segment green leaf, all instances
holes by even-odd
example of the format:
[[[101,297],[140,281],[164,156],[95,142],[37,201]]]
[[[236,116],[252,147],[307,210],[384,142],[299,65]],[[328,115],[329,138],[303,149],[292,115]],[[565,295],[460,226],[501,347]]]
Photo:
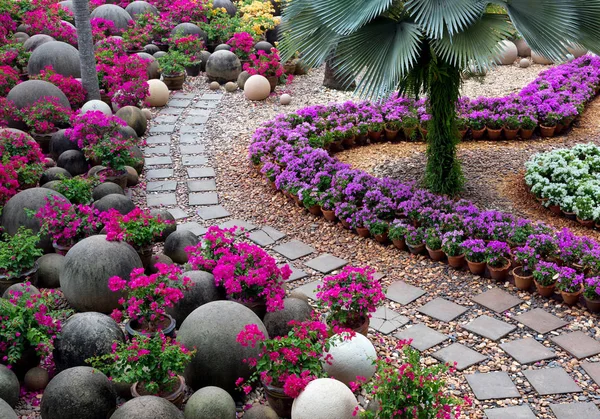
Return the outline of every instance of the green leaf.
[[[313,0],[311,3],[319,18],[325,24],[333,31],[341,35],[348,35],[379,16],[387,10],[392,4],[394,0],[371,0],[367,1],[361,0]]]
[[[406,2],[406,6],[415,21],[430,38],[437,39],[442,38],[446,33],[451,36],[463,30],[474,23],[485,11],[488,1],[474,0],[410,0]]]

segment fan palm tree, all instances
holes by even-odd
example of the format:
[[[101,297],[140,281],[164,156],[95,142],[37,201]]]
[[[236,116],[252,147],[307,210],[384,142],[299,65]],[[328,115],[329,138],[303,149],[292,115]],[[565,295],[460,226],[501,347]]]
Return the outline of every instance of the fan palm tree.
[[[82,84],[87,93],[86,100],[100,99],[100,92],[94,50],[94,45],[90,20],[89,0],[73,0],[73,4],[75,21],[77,31],[78,45],[80,60]]]
[[[433,192],[454,195],[462,188],[463,180],[460,165],[456,158],[456,146],[459,140],[455,122],[455,104],[458,99],[462,70],[474,66],[479,69],[487,68],[500,51],[499,42],[518,30],[533,50],[553,60],[565,60],[569,44],[580,45],[594,52],[600,52],[600,0],[411,0],[289,0],[283,11],[280,48],[283,60],[300,50],[305,62],[312,67],[321,64],[327,57],[332,46],[336,47],[337,72],[349,83],[356,80],[358,95],[369,98],[383,98],[396,91],[417,96],[424,93],[428,96],[432,118],[429,127],[425,184]],[[490,13],[488,7],[492,4],[504,8],[505,14]]]

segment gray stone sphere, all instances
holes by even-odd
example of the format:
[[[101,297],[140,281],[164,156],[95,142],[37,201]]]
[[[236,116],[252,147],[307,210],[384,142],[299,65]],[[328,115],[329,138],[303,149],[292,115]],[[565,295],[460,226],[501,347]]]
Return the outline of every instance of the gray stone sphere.
[[[147,108],[142,108],[141,110],[144,115],[148,121],[153,119],[153,116],[151,110]]]
[[[189,399],[185,407],[184,414],[184,419],[236,419],[236,407],[235,402],[229,393],[219,387],[207,386],[195,392]]]
[[[30,229],[36,233],[40,231],[40,222],[37,218],[28,216],[25,210],[30,209],[35,213],[46,204],[46,197],[57,196],[66,199],[62,194],[47,188],[30,188],[22,191],[13,196],[6,204],[2,212],[2,226],[5,232],[10,235],[14,235],[20,226],[24,226]],[[42,237],[37,246],[47,252],[52,252],[51,240],[47,237]]]
[[[268,29],[265,33],[265,35],[266,41],[274,45],[276,43],[279,41],[279,25],[277,25],[272,29]]]
[[[60,274],[64,266],[65,260],[65,256],[54,253],[49,253],[42,256],[37,260],[38,266],[38,286],[42,288],[56,288],[60,287]]]
[[[156,7],[152,5],[145,1],[134,1],[125,7],[125,11],[131,16],[134,21],[138,15],[144,14],[149,12],[157,16],[159,13]]]
[[[48,182],[47,182],[40,186],[40,187],[50,189],[55,191],[60,192],[60,187],[62,183],[61,181],[57,180],[53,180]]]
[[[177,225],[176,221],[174,217],[168,210],[155,208],[150,211],[150,213],[153,217],[160,216],[161,220],[170,221],[170,223],[165,228],[158,241],[165,241],[169,235],[176,231]]]
[[[116,406],[116,394],[111,382],[102,372],[89,367],[81,366],[62,371],[51,380],[44,392],[41,403],[41,419],[83,419],[106,419],[108,415]]]
[[[263,51],[268,54],[274,46],[269,42],[265,41],[258,41],[260,42],[256,43],[254,47],[256,51]]]
[[[155,57],[150,54],[146,52],[140,52],[136,54],[143,59],[147,61],[147,65],[146,70],[148,79],[160,79],[159,64]]]
[[[232,301],[215,301],[203,305],[192,312],[181,325],[176,339],[188,348],[197,348],[197,352],[185,370],[186,381],[194,390],[207,386],[216,386],[222,388],[232,394],[235,389],[235,381],[240,377],[245,379],[249,378],[251,371],[248,365],[243,363],[243,359],[258,356],[260,350],[257,344],[255,348],[242,346],[237,343],[236,338],[240,331],[247,325],[256,324],[263,334],[267,336],[266,328],[256,314],[243,305]]]
[[[202,51],[200,54],[201,63],[200,68],[201,71],[205,71],[206,67],[206,62],[207,64],[208,60],[212,54],[210,52],[206,51]]]
[[[270,337],[282,336],[286,336],[292,327],[287,324],[292,320],[303,321],[310,319],[313,310],[306,301],[294,298],[285,298],[283,310],[265,313],[264,324],[268,332]]]
[[[73,3],[72,0],[66,0],[58,2],[58,3],[62,9],[63,9],[72,13],[74,13]]]
[[[132,18],[126,10],[116,5],[112,4],[105,4],[98,7],[91,12],[90,18],[102,18],[113,22],[115,27],[115,35],[121,35],[128,27],[128,23]]]
[[[116,116],[120,118],[127,123],[127,125],[135,130],[136,134],[140,137],[144,135],[146,131],[147,127],[147,120],[139,108],[134,106],[125,106],[117,111]]]
[[[56,73],[66,76],[71,76],[77,78],[81,77],[79,53],[77,49],[71,45],[64,42],[56,41],[52,41],[43,44],[34,50],[29,59],[27,69],[30,76],[37,75],[47,66],[51,65]]]
[[[199,37],[203,39],[204,45],[208,42],[208,38],[206,33],[198,26],[192,23],[187,22],[179,24],[173,28],[171,32],[171,37],[178,34],[186,36],[189,35],[199,35]]]
[[[212,5],[213,8],[216,9],[221,8],[225,8],[228,14],[233,17],[236,14],[237,10],[236,6],[235,6],[231,0],[213,0]]]
[[[178,325],[181,325],[188,316],[197,308],[205,304],[215,301],[221,300],[225,297],[215,284],[214,276],[211,273],[203,271],[189,271],[183,273],[183,276],[191,278],[192,284],[191,288],[183,292],[184,297],[172,307],[167,309],[168,313],[175,319]]]
[[[225,89],[226,91],[231,93],[236,91],[238,89],[238,85],[236,83],[232,82],[227,82],[225,85]]]
[[[49,153],[50,157],[56,161],[61,154],[66,151],[71,150],[80,150],[76,141],[72,141],[66,134],[66,129],[61,129],[53,134],[50,140],[49,147]]]
[[[2,296],[3,299],[9,299],[14,291],[19,292],[24,294],[35,295],[39,295],[40,293],[39,289],[29,283],[18,283],[10,286],[5,290]]]
[[[72,176],[76,176],[84,174],[88,171],[89,166],[84,155],[81,151],[75,150],[67,150],[60,154],[57,161],[57,166],[63,168],[69,172]]]
[[[31,37],[27,34],[23,32],[15,32],[13,35],[13,36],[18,42],[23,43]]]
[[[144,47],[144,52],[148,54],[152,55],[160,51],[159,47],[153,44],[149,44],[145,46]]]
[[[375,348],[369,339],[361,334],[357,333],[352,337],[346,336],[334,335],[330,340],[331,345],[329,349],[328,354],[332,357],[330,362],[323,362],[323,367],[328,376],[333,377],[347,385],[351,382],[356,380],[357,376],[365,377],[367,381],[373,376],[376,370],[376,366],[374,362],[377,358],[377,354]]]
[[[55,348],[53,352],[56,365],[57,371],[62,371],[72,367],[83,366],[87,366],[86,359],[111,353],[111,345],[116,341],[121,342],[125,342],[125,335],[117,323],[110,317],[104,314],[95,312],[73,314],[63,325],[62,331],[55,341]]]
[[[531,63],[530,60],[526,58],[522,58],[519,63],[520,68],[526,68],[530,67]]]
[[[256,404],[258,405],[254,405],[244,413],[244,419],[279,419],[279,417],[275,411],[271,407],[264,405]]]
[[[144,166],[145,161],[143,153],[139,147],[139,146],[135,145],[130,149],[133,160],[134,159],[135,163],[133,166],[137,173],[142,173]]]
[[[111,107],[106,103],[100,100],[90,100],[83,105],[81,109],[81,113],[83,114],[89,111],[100,111],[106,115],[111,117],[112,113]]]
[[[114,193],[105,196],[98,200],[94,202],[93,206],[101,212],[105,212],[111,209],[116,209],[120,214],[125,215],[132,211],[135,207],[135,204],[127,197],[121,194]]]
[[[93,189],[92,194],[94,201],[98,201],[105,197],[105,196],[113,194],[117,194],[124,195],[124,192],[120,185],[110,182],[105,182],[98,185]]]
[[[533,62],[534,63],[544,65],[549,65],[554,64],[552,60],[540,54],[535,51],[531,51],[531,58]]]
[[[133,167],[129,166],[125,166],[125,170],[127,171],[127,187],[136,186],[139,182],[139,176],[137,172]]]
[[[120,126],[118,130],[121,135],[123,135],[124,138],[129,139],[127,138],[139,139],[138,135],[137,134],[134,129],[128,126]]]
[[[23,44],[23,48],[27,51],[32,52],[38,47],[43,44],[54,41],[56,40],[52,37],[44,34],[35,34],[27,39]]]
[[[290,293],[288,298],[290,298],[299,299],[308,303],[309,301],[309,297],[304,293],[300,291],[295,290]]]
[[[229,81],[236,81],[241,71],[241,63],[238,57],[232,52],[224,50],[216,51],[209,57],[206,66],[206,73],[209,81],[216,81],[220,83],[225,83]]]
[[[516,40],[515,39],[514,43],[517,48],[518,54],[521,57],[529,57],[531,54],[531,49],[525,40],[525,39],[521,38]]]
[[[105,235],[96,235],[84,239],[71,248],[65,257],[65,263],[60,276],[60,286],[67,300],[77,311],[94,311],[102,313],[109,313],[119,306],[118,299],[124,296],[122,292],[113,292],[108,287],[108,279],[114,276],[119,276],[125,280],[129,280],[132,269],[142,267],[142,262],[137,252],[129,245],[123,242],[108,242]]]
[[[24,379],[24,383],[26,388],[31,391],[38,391],[42,390],[46,388],[49,382],[49,375],[48,371],[40,367],[35,367],[26,372]]]
[[[188,257],[184,249],[189,246],[196,246],[199,242],[198,237],[190,231],[184,230],[177,230],[169,235],[166,240],[164,246],[164,254],[172,259],[175,263],[182,264],[186,263],[188,261]]]
[[[110,419],[183,419],[184,417],[182,412],[170,402],[162,398],[154,396],[140,396],[142,397],[137,397],[127,402],[117,409]]]
[[[17,85],[11,89],[6,97],[8,101],[12,101],[17,109],[21,109],[34,103],[40,99],[47,96],[57,98],[60,104],[66,108],[71,109],[68,99],[60,89],[51,83],[41,80],[28,80]],[[23,124],[15,124],[12,120],[9,123],[11,127],[20,128]]]
[[[160,50],[162,51],[158,51],[153,54],[153,57],[157,59],[161,57],[162,56],[168,55],[167,54],[167,52]]]
[[[30,25],[25,24],[21,24],[17,26],[16,31],[25,33],[30,34],[32,29]]]
[[[103,170],[107,169],[107,167],[99,165],[97,165],[90,168],[87,173],[88,176],[96,176],[100,172]]]
[[[0,398],[7,402],[11,407],[14,407],[18,401],[19,397],[20,387],[19,381],[17,377],[13,371],[4,365],[0,364]]]
[[[337,380],[329,378],[320,378],[310,382],[299,396],[294,401],[292,407],[292,417],[295,419],[328,419],[332,418],[345,419],[351,419],[353,416],[353,412],[358,404],[356,399],[351,390],[344,384]]]
[[[10,405],[1,398],[0,399],[0,417],[3,419],[19,419],[15,412]]]
[[[216,52],[217,51],[224,50],[229,51],[231,50],[231,46],[227,44],[220,44],[216,46],[214,51]]]
[[[157,253],[151,257],[151,261],[150,264],[147,269],[148,273],[152,274],[158,272],[158,269],[156,268],[156,264],[162,263],[163,264],[170,265],[174,264],[173,260],[167,256],[161,253]]]
[[[60,180],[64,178],[72,178],[72,175],[65,169],[61,167],[50,167],[43,172],[40,181],[40,185],[44,185],[49,182],[54,181]]]
[[[220,84],[218,82],[214,81],[209,84],[209,89],[213,91],[221,90],[220,89]]]
[[[250,77],[250,74],[246,71],[242,71],[238,77],[237,82],[238,87],[243,90],[246,82]]]

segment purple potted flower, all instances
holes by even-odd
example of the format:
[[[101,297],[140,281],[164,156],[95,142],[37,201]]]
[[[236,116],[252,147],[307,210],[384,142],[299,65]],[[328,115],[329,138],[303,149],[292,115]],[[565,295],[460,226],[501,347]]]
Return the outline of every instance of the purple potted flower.
[[[584,288],[583,295],[586,302],[587,308],[592,312],[600,312],[600,277],[596,276],[597,277],[585,278],[584,281]]]
[[[533,282],[533,271],[538,260],[536,256],[535,251],[532,247],[526,246],[522,247],[519,247],[514,250],[513,255],[515,261],[518,265],[513,270],[513,275],[517,288],[523,290],[529,290]]]
[[[550,297],[554,292],[554,290],[558,276],[558,271],[560,267],[554,263],[539,261],[536,266],[536,268],[533,272],[533,276],[538,293],[542,296],[546,297]]]
[[[439,261],[443,259],[444,253],[442,249],[442,233],[438,227],[431,227],[426,230],[425,236],[425,240],[426,248],[428,252],[431,259],[435,261]]]
[[[572,305],[576,304],[580,296],[583,292],[583,284],[584,274],[578,274],[575,269],[568,267],[560,267],[557,271],[558,275],[556,286],[561,293],[564,302],[568,305]]]
[[[510,261],[508,257],[510,254],[510,248],[507,243],[500,241],[491,241],[487,244],[485,259],[492,278],[497,281],[501,281],[505,280],[510,268]]]
[[[487,251],[485,241],[478,239],[471,239],[465,240],[462,244],[463,249],[464,247],[465,256],[469,269],[473,275],[483,275],[485,270],[486,262],[486,255]]]
[[[461,230],[455,230],[444,233],[442,237],[442,249],[448,258],[448,264],[454,268],[461,269],[464,265],[465,256],[464,251],[462,244],[464,241],[464,232]]]
[[[424,236],[424,228],[420,227],[407,226],[407,232],[405,237],[405,241],[408,248],[411,253],[415,255],[421,253],[425,249]]]
[[[405,237],[409,226],[405,220],[401,220],[395,219],[389,227],[388,236],[392,241],[395,247],[401,250],[406,250],[406,246]]]

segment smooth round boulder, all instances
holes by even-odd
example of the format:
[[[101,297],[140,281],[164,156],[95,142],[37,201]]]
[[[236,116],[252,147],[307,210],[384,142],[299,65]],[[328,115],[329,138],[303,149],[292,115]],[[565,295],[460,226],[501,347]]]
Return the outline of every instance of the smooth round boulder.
[[[103,4],[92,11],[89,18],[102,18],[109,21],[113,22],[115,29],[113,35],[120,35],[127,30],[129,21],[133,20],[132,18],[126,10],[116,5],[112,4]]]
[[[117,111],[116,116],[120,118],[127,123],[127,125],[135,130],[136,134],[140,137],[144,135],[146,131],[147,127],[147,119],[139,108],[134,106],[124,106]]]
[[[235,381],[240,378],[248,379],[251,373],[250,367],[242,361],[246,358],[257,358],[260,351],[259,345],[243,347],[236,340],[237,336],[246,325],[255,324],[262,333],[267,337],[268,333],[260,319],[252,310],[241,304],[231,301],[215,301],[203,305],[192,312],[181,325],[176,339],[187,348],[197,348],[196,353],[186,368],[184,375],[187,384],[196,390],[208,386],[218,386],[233,395],[235,388]]]
[[[265,76],[259,75],[253,75],[249,77],[244,86],[244,92],[245,96],[248,100],[255,101],[259,101],[268,98],[271,92],[271,87],[269,82]]]
[[[216,285],[214,277],[211,273],[203,271],[187,271],[182,274],[182,276],[190,278],[192,284],[190,289],[183,291],[183,298],[176,303],[173,307],[167,308],[167,312],[175,319],[178,325],[181,325],[188,316],[197,308],[205,304],[215,301],[221,300],[225,297]]]
[[[146,72],[149,79],[160,79],[159,64],[155,57],[148,53],[144,52],[140,52],[135,55],[137,55],[146,61],[147,66],[146,67]]]
[[[292,100],[292,97],[288,94],[282,94],[280,98],[280,104],[286,106],[290,104]]]
[[[544,65],[549,65],[553,64],[553,61],[545,57],[534,51],[532,51],[531,54],[531,58],[533,62],[534,63]]]
[[[238,77],[237,82],[238,87],[243,90],[246,82],[250,76],[250,74],[246,71],[242,71]]]
[[[162,220],[170,222],[167,224],[158,240],[159,241],[165,241],[169,235],[176,231],[177,225],[175,218],[168,210],[164,209],[155,208],[150,211],[150,214],[154,217],[160,217]]]
[[[358,404],[356,399],[351,390],[344,384],[337,380],[329,378],[320,378],[310,382],[300,394],[293,402],[291,415],[295,419],[352,419],[354,411]]]
[[[158,253],[154,255],[151,258],[150,264],[147,269],[148,273],[152,274],[158,272],[158,269],[156,267],[157,264],[163,264],[170,265],[174,264],[174,263],[171,258],[170,258],[162,253]]]
[[[587,49],[581,46],[573,44],[567,46],[567,49],[571,55],[575,58],[578,58],[588,53]]]
[[[142,108],[141,110],[144,115],[148,121],[154,118],[153,117],[151,110],[147,108]]]
[[[227,44],[220,44],[215,47],[214,51],[226,50],[229,51],[231,50],[231,46]]]
[[[159,47],[153,44],[149,44],[144,46],[144,52],[148,54],[152,55],[160,51]],[[156,58],[155,56],[154,58]]]
[[[51,83],[41,80],[28,80],[18,84],[10,90],[6,98],[8,101],[12,101],[17,109],[21,109],[34,103],[40,99],[48,96],[56,98],[62,106],[68,109],[71,109],[69,101],[63,92],[57,87]]]
[[[200,65],[200,69],[201,71],[205,71],[206,67],[206,64],[208,60],[212,54],[210,52],[206,51],[202,51],[200,54],[200,58],[201,62]]]
[[[288,323],[293,320],[300,321],[304,321],[310,319],[313,310],[307,302],[303,300],[294,298],[284,298],[284,308],[281,310],[266,313],[264,320],[264,324],[271,338],[278,336],[286,336],[291,331],[292,327]]]
[[[531,56],[531,49],[528,44],[523,37],[519,39],[515,40],[514,43],[517,48],[518,54],[521,57],[527,57]]]
[[[19,398],[20,388],[19,380],[14,372],[6,366],[0,363],[0,399],[1,399],[8,403],[9,406],[14,407],[17,403]]]
[[[63,324],[62,330],[55,342],[55,348],[53,353],[57,371],[62,371],[73,367],[90,365],[85,362],[86,359],[111,353],[111,345],[115,342],[125,342],[125,335],[117,323],[110,317],[104,314],[96,312],[87,312],[85,313],[77,313],[68,318]]]
[[[137,16],[142,14],[151,13],[158,16],[159,14],[158,9],[154,6],[145,1],[134,1],[126,6],[125,11],[131,16],[133,20],[136,20]]]
[[[377,360],[377,354],[375,348],[369,339],[362,334],[356,333],[352,338],[348,334],[342,335],[338,334],[333,336],[329,341],[331,345],[328,352],[331,356],[330,363],[323,361],[323,367],[329,376],[333,377],[347,385],[351,382],[356,381],[357,376],[364,377],[368,380],[373,376],[376,370],[376,366],[373,362]]]
[[[279,25],[277,25],[272,29],[268,29],[265,33],[265,35],[266,41],[274,45],[279,41]]]
[[[122,194],[114,193],[103,197],[99,200],[94,202],[93,206],[101,212],[105,212],[111,209],[117,210],[120,214],[125,215],[135,209],[135,204],[127,197]]]
[[[135,145],[135,146],[131,147],[130,152],[131,150],[131,156],[133,160],[133,166],[132,166],[136,171],[138,173],[142,173],[144,166],[145,162],[144,155],[139,146]]]
[[[244,419],[279,419],[279,417],[275,411],[271,407],[264,405],[256,404],[258,405],[254,405],[244,413]]]
[[[12,236],[16,233],[19,227],[23,226],[31,230],[35,233],[39,232],[41,224],[37,218],[31,217],[27,214],[26,210],[30,210],[35,213],[46,204],[46,197],[56,196],[64,199],[68,201],[62,194],[50,189],[37,187],[24,190],[11,197],[4,207],[2,214],[2,225],[4,232]],[[38,243],[38,247],[42,249],[47,253],[53,251],[51,240],[47,237],[42,237]]]
[[[142,267],[142,262],[137,252],[129,245],[123,242],[107,241],[105,235],[96,235],[84,239],[73,246],[66,255],[63,269],[60,276],[60,285],[66,299],[79,312],[95,311],[101,313],[109,313],[119,306],[118,300],[125,295],[121,292],[113,292],[108,287],[109,278],[117,275],[128,282],[132,269]]]
[[[116,408],[116,393],[110,380],[101,372],[90,367],[80,366],[63,371],[55,376],[50,382],[44,392],[41,403],[41,415],[42,419],[89,419],[106,419],[111,411]]]
[[[291,291],[288,298],[290,298],[299,299],[308,303],[309,302],[309,298],[306,294],[302,292],[297,290],[292,290],[294,291]]]
[[[184,417],[182,412],[170,402],[162,398],[154,396],[142,396],[131,399],[116,410],[110,418],[111,419],[183,419]]]
[[[123,126],[119,126],[118,131],[123,137],[127,139],[131,138],[136,140],[139,139],[139,138],[135,130],[127,125]]]
[[[160,80],[153,79],[147,81],[149,92],[146,98],[149,106],[156,107],[161,107],[166,105],[169,99],[169,90],[165,83]]]
[[[1,398],[0,399],[0,417],[3,419],[19,419],[15,412],[10,405]]]
[[[518,50],[515,44],[508,40],[504,40],[498,43],[500,49],[495,59],[496,63],[503,65],[512,65],[518,56]]]
[[[166,53],[168,52],[164,51],[161,50],[156,52],[153,55],[153,57],[157,59],[168,54]]]
[[[173,28],[171,32],[171,36],[180,35],[186,36],[191,35],[198,35],[203,41],[206,46],[208,39],[206,32],[202,30],[199,26],[189,22],[185,22],[179,24]]]
[[[47,184],[46,183],[53,181],[59,181],[66,178],[67,179],[72,178],[72,176],[65,168],[59,167],[51,167],[47,169],[42,173],[39,184],[42,186]]]
[[[48,288],[52,289],[60,287],[60,275],[64,266],[65,258],[64,256],[56,253],[49,253],[38,258],[37,263],[38,263],[37,282],[38,286],[42,288]]]
[[[189,398],[185,407],[184,414],[184,419],[236,419],[236,407],[235,402],[229,393],[219,387],[207,386],[197,391]]]
[[[90,168],[87,173],[88,176],[96,176],[102,171],[108,168],[106,166],[98,165],[97,165]]]
[[[49,42],[56,41],[53,37],[43,34],[35,34],[27,39],[23,44],[24,51],[32,52],[39,46]]]
[[[213,91],[220,90],[220,84],[218,82],[214,81],[209,84],[210,91],[211,90]]]
[[[189,246],[194,246],[199,243],[199,239],[195,234],[188,230],[177,230],[169,235],[165,241],[164,248],[164,254],[172,259],[174,263],[182,264],[187,263],[188,257],[184,249]]]
[[[27,34],[23,32],[16,32],[13,34],[13,38],[17,40],[19,43],[23,43],[31,37]]]
[[[74,13],[74,8],[73,1],[71,0],[66,0],[58,2],[58,3],[62,9],[72,14]]]
[[[73,176],[76,176],[84,174],[88,171],[89,166],[84,155],[81,151],[75,150],[67,150],[60,154],[57,161],[57,166],[66,170]]]
[[[14,293],[14,292],[18,292],[22,294],[39,295],[40,293],[39,289],[27,282],[23,283],[13,284],[6,289],[2,295],[2,299],[10,299]]]
[[[241,71],[241,63],[238,57],[230,51],[222,50],[218,51],[215,51],[209,58],[206,65],[206,73],[209,81],[216,81],[222,84],[231,81],[236,81]]]
[[[235,92],[238,88],[237,84],[233,82],[227,82],[225,85],[225,90],[228,92]]]
[[[93,189],[92,193],[92,197],[94,201],[98,201],[108,195],[115,194],[124,195],[124,192],[120,185],[110,182],[105,182],[98,185]]]
[[[231,0],[213,0],[212,5],[213,9],[225,8],[226,12],[232,17],[236,15],[237,9],[236,7]]]
[[[127,171],[127,186],[129,187],[137,185],[139,182],[139,176],[137,172],[133,167],[129,166],[125,166],[125,170]]]
[[[58,157],[64,152],[70,150],[80,150],[78,146],[77,142],[71,140],[66,134],[67,129],[61,129],[54,133],[51,138],[49,144],[49,156],[55,160],[58,160]]]
[[[62,183],[61,181],[57,180],[53,180],[48,182],[47,182],[40,186],[40,187],[50,189],[55,191],[60,192],[60,187]]]
[[[526,68],[530,67],[531,63],[529,59],[525,58],[522,58],[519,63],[519,67],[522,68]]]
[[[37,75],[47,66],[52,66],[55,72],[64,76],[71,76],[75,78],[81,77],[81,73],[79,53],[77,49],[68,43],[57,41],[52,41],[43,44],[36,48],[32,53],[28,61],[27,70],[30,76]]]
[[[268,54],[270,53],[272,48],[274,48],[274,47],[270,42],[264,41],[258,41],[260,42],[256,43],[254,47],[256,51],[263,51]]]
[[[100,100],[89,100],[82,106],[81,111],[82,114],[86,113],[90,111],[100,111],[104,114],[108,116],[112,116],[112,111],[110,106],[106,103]]]
[[[34,367],[25,373],[24,382],[25,386],[28,390],[33,392],[42,390],[46,388],[49,382],[49,375],[48,371],[43,368],[39,367]]]

